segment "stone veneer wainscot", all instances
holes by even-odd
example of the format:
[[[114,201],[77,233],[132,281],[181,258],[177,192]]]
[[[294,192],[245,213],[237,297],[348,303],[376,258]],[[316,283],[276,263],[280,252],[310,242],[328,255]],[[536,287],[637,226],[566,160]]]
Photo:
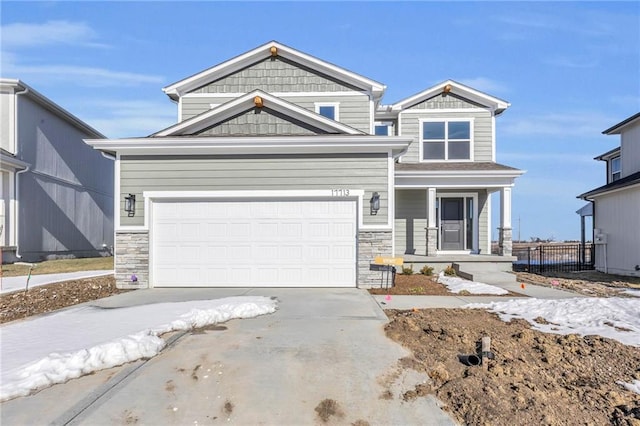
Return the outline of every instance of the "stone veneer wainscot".
[[[149,238],[148,231],[144,230],[137,231],[116,231],[115,270],[116,287],[124,289],[136,289],[149,287]],[[137,276],[137,281],[132,280],[133,275]]]
[[[388,257],[392,256],[392,231],[359,231],[358,236],[358,287],[365,288],[380,286],[381,278],[381,271],[370,271],[370,265],[374,260],[376,256],[384,256]]]

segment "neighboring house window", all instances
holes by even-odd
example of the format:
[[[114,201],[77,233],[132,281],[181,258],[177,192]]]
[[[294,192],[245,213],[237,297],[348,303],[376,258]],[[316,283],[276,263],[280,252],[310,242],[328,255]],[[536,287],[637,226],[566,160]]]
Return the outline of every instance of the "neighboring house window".
[[[421,130],[422,150],[422,160],[470,160],[472,147],[471,144],[471,121],[467,120],[447,120],[443,121],[423,121]]]
[[[337,121],[339,120],[339,111],[337,103],[315,103],[315,112],[327,118]]]
[[[618,157],[612,158],[610,162],[610,171],[611,175],[610,178],[610,182],[613,182],[621,178],[621,163],[619,155]]]

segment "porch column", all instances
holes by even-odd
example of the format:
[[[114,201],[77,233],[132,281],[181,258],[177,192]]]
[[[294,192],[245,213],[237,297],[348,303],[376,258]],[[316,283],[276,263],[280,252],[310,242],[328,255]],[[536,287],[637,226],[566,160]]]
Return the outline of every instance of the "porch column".
[[[435,256],[437,251],[437,234],[438,232],[436,216],[436,188],[427,188],[427,239],[426,256]]]
[[[512,187],[505,187],[501,189],[500,196],[500,217],[499,240],[500,255],[505,256],[512,256],[512,232],[511,215],[512,193]]]

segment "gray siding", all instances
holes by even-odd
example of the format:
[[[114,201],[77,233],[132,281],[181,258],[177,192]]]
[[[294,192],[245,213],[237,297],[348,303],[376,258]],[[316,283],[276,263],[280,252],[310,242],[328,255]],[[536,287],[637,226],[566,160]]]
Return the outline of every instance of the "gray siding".
[[[396,190],[395,238],[395,253],[399,256],[406,254],[426,255],[427,200],[427,193],[426,189]],[[483,254],[489,254],[487,250],[489,238],[488,221],[489,217],[488,198],[486,190],[473,191],[463,190],[450,190],[444,189],[438,192],[437,197],[442,192],[449,194],[477,192],[478,196],[478,210],[479,214],[478,225],[478,246]]]
[[[595,266],[597,270],[613,274],[632,276],[640,276],[640,272],[634,268],[638,263],[638,253],[640,253],[640,219],[638,215],[640,211],[640,188],[629,187],[621,191],[600,196],[595,199],[594,212],[595,228],[601,229],[603,233],[607,235],[606,252],[604,245],[596,245]]]
[[[474,161],[492,161],[492,124],[491,113],[486,110],[479,109],[475,111],[447,112],[429,111],[425,110],[424,114],[414,113],[400,113],[399,119],[400,133],[403,136],[409,136],[415,138],[408,151],[402,158],[401,162],[413,163],[420,162],[419,154],[420,134],[420,119],[466,119],[473,118],[474,156]]]
[[[262,60],[231,75],[225,77],[193,91],[193,93],[246,93],[256,89],[260,89],[269,92],[319,92],[361,90],[338,81],[309,68],[304,67],[280,57],[263,59]]]
[[[19,177],[19,198],[19,244],[21,253],[33,260],[48,252],[88,255],[102,249],[102,245],[113,246],[113,161],[107,159],[84,143],[82,139],[90,137],[26,97],[20,96],[18,105],[20,158],[31,165],[30,170]]]
[[[640,171],[640,123],[637,123],[632,127],[623,131],[621,135],[621,177],[623,178]]]
[[[14,154],[14,148],[11,140],[13,124],[12,121],[14,116],[11,114],[12,104],[14,101],[14,97],[13,93],[5,92],[0,92],[0,129],[3,129],[0,133],[0,148]]]
[[[144,204],[142,195],[143,191],[191,191],[276,190],[333,189],[338,188],[361,189],[365,191],[363,206],[364,224],[386,224],[388,215],[388,171],[386,155],[372,154],[329,156],[318,155],[298,156],[237,156],[183,157],[121,157],[121,194],[136,193],[136,215],[130,218],[124,213],[122,196],[120,211],[121,217],[121,225],[144,225]],[[370,216],[368,200],[374,191],[380,192],[381,200],[381,208],[377,215]]]
[[[394,235],[395,245],[395,253],[399,256],[406,254],[426,255],[426,233],[427,221],[426,198],[426,190],[397,190],[395,202],[396,207]]]
[[[202,136],[206,136],[223,135],[232,136],[250,135],[254,136],[283,135],[311,135],[319,133],[327,133],[318,129],[313,129],[301,123],[297,124],[275,115],[267,108],[263,108],[258,110],[251,110],[198,134]]]
[[[478,193],[478,201],[479,219],[478,228],[479,234],[478,247],[481,254],[490,254],[490,235],[489,222],[490,218],[489,213],[490,196],[486,190],[480,190]]]
[[[369,99],[367,95],[355,93],[353,96],[348,95],[336,96],[325,95],[311,96],[282,96],[282,99],[297,105],[310,111],[315,112],[315,102],[324,103],[324,102],[339,103],[338,108],[339,121],[349,126],[353,127],[366,133],[370,132],[371,113]],[[204,97],[199,96],[197,97],[185,97],[181,98],[182,106],[182,121],[211,109],[211,104],[221,104],[234,98]]]
[[[430,110],[435,109],[453,109],[472,108],[487,109],[484,106],[477,104],[453,94],[443,95],[438,95],[408,108],[412,110],[419,109],[426,109]]]

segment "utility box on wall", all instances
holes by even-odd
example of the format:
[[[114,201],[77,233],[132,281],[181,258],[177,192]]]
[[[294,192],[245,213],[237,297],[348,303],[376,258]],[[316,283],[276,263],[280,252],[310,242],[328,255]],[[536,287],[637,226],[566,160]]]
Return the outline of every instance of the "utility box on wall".
[[[597,232],[594,236],[594,243],[597,244],[607,244],[607,234],[601,232]]]

